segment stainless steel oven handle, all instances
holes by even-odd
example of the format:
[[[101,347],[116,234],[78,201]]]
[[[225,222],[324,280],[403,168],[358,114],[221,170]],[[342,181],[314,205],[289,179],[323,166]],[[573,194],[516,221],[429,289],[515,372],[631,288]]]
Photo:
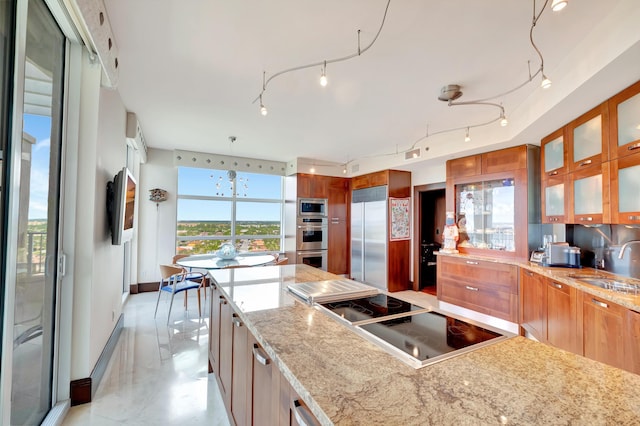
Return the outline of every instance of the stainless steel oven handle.
[[[309,229],[314,230],[318,229],[320,230],[327,229],[327,226],[325,225],[298,225],[297,228],[300,229]]]

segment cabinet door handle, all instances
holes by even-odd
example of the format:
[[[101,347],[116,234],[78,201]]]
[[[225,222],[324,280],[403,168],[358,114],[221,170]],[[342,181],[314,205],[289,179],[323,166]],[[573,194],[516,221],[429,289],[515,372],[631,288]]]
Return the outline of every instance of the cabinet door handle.
[[[548,172],[548,176],[554,176],[558,174],[558,171],[557,170],[549,173]]]
[[[477,265],[480,263],[473,261],[466,261],[466,264],[473,265]]]
[[[306,407],[302,405],[299,400],[295,400],[294,403],[295,410],[294,411],[294,415],[297,422],[301,426],[314,426],[318,424],[314,419],[312,415]]]
[[[472,291],[476,291],[476,293],[479,289],[476,287],[469,286],[465,286],[466,289]]]
[[[593,221],[593,218],[591,217],[582,217],[581,216],[580,221]]]
[[[562,289],[563,287],[562,285],[557,283],[553,283],[553,286],[558,289]]]
[[[243,324],[240,318],[235,315],[237,314],[233,314],[232,320],[233,324],[237,327],[242,327],[243,325]]]
[[[609,307],[607,303],[602,302],[592,298],[592,302],[596,305],[603,308],[607,308]]]
[[[640,148],[640,142],[639,142],[628,146],[628,150],[634,150]]]
[[[256,344],[254,342],[253,349],[253,354],[256,360],[261,364],[266,366],[266,365],[270,364],[271,360],[270,359],[264,350]]]
[[[227,300],[222,296],[219,296],[219,303],[222,304],[227,304]]]
[[[524,271],[525,275],[526,275],[530,277],[533,277],[533,273],[530,271],[526,271],[526,270]]]
[[[579,165],[579,167],[584,167],[582,166],[590,165],[592,162],[592,160],[588,160],[581,162]]]

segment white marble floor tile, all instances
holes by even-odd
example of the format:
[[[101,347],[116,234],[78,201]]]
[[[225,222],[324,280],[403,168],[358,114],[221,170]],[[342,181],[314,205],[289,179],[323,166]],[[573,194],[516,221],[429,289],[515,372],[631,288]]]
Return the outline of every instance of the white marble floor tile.
[[[190,292],[188,304],[190,310],[184,311],[182,295],[176,296],[169,323],[167,319],[169,299],[163,295],[158,310],[157,319],[153,318],[158,293],[143,293],[130,296],[124,308],[125,319],[123,332],[92,402],[71,408],[64,421],[62,426],[89,425],[107,426],[116,425],[230,425],[214,376],[207,373],[208,341],[208,315],[203,298],[203,319],[198,319],[197,300],[194,292]]]

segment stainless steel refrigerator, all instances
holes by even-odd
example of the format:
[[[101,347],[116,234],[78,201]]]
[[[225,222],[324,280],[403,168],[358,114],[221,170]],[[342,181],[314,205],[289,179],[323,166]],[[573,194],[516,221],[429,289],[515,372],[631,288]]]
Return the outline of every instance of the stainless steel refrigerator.
[[[383,290],[387,290],[387,237],[388,215],[387,186],[379,186],[352,191],[351,210],[351,275],[352,279],[371,285]]]

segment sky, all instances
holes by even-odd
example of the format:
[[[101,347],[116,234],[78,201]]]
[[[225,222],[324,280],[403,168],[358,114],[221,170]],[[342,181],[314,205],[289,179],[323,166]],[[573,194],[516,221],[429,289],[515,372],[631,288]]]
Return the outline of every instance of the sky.
[[[23,119],[23,131],[36,138],[36,143],[32,146],[31,161],[30,190],[30,200],[28,214],[28,220],[41,219],[45,219],[47,215],[49,180],[50,137],[51,127],[51,119],[47,116],[24,114]]]
[[[237,221],[279,221],[281,217],[281,203],[270,204],[266,203],[242,202],[243,198],[253,198],[281,200],[282,196],[282,176],[237,172],[236,180],[238,189],[238,198],[236,216]],[[195,168],[179,167],[178,172],[178,194],[217,197],[231,197],[230,184],[227,171]],[[205,200],[188,200],[180,199],[178,203],[177,221],[193,220],[210,221],[231,220],[232,206],[231,201]]]

